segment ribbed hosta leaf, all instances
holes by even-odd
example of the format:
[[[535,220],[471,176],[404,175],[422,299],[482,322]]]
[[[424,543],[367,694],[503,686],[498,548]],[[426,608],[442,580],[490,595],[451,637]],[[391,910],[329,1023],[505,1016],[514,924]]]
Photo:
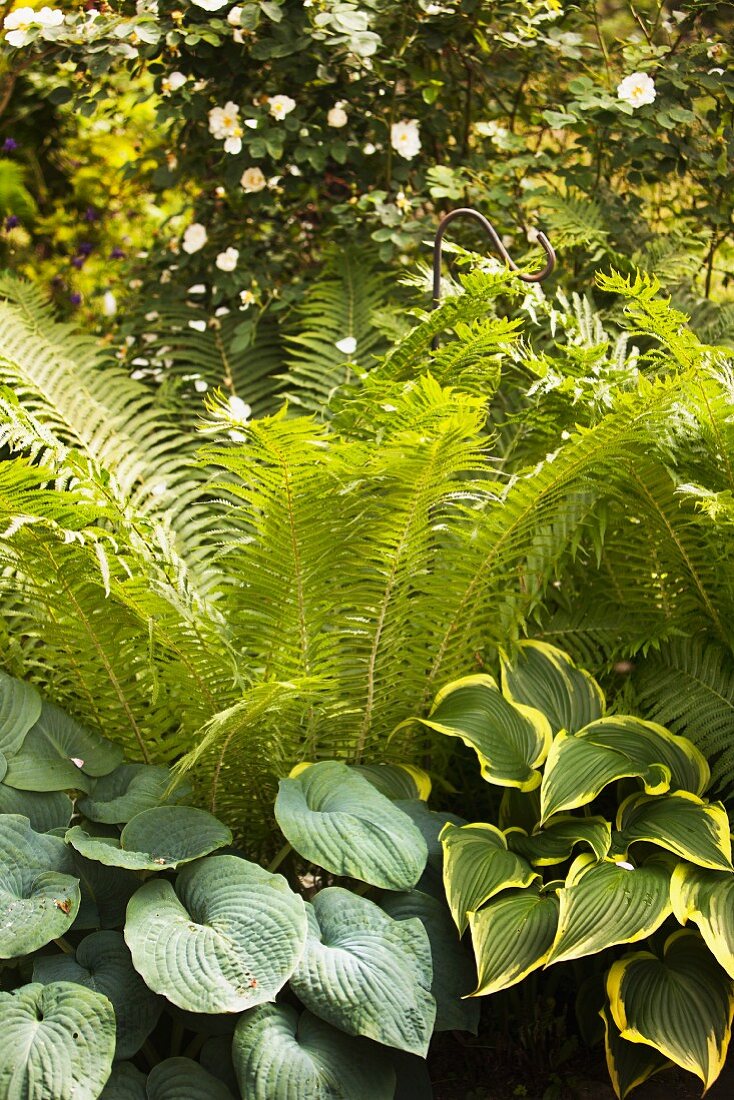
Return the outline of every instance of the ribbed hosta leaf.
[[[607,991],[611,1012],[622,1038],[652,1046],[679,1066],[697,1075],[707,1088],[716,1080],[724,1064],[729,1043],[734,1002],[734,988],[731,980],[714,959],[698,933],[682,928],[667,939],[662,960],[647,950],[629,954],[612,965],[607,978]]]
[[[562,732],[555,738],[546,762],[541,790],[542,821],[546,821],[552,814],[588,804],[610,783],[622,778],[632,777],[641,779],[648,794],[659,794],[670,790],[687,790],[700,795],[707,786],[710,774],[706,761],[692,743],[685,738],[672,735],[662,727],[633,717],[608,717],[592,723],[573,735]]]
[[[352,770],[367,779],[383,794],[392,801],[415,799],[427,800],[431,792],[432,783],[429,775],[422,769],[412,765],[383,764],[353,765]]]
[[[42,710],[42,703],[40,695],[32,686],[0,671],[0,752],[10,756],[17,753],[21,747],[26,734],[39,718]]]
[[[583,854],[576,859],[570,869],[565,886],[559,891],[560,911],[557,934],[547,960],[548,964],[578,958],[597,953],[615,944],[636,942],[645,938],[658,928],[671,912],[669,892],[670,868],[663,862],[650,861],[637,869],[607,860],[598,863],[592,854]]]
[[[233,1042],[233,1060],[242,1095],[251,1100],[360,1100],[392,1100],[395,1088],[395,1075],[385,1051],[367,1040],[350,1037],[308,1012],[299,1013],[292,1006],[272,1004],[262,1006],[244,1014],[238,1022]]]
[[[468,915],[478,974],[478,983],[473,996],[490,994],[515,985],[545,962],[555,935],[558,921],[558,900],[554,893],[542,893],[533,887],[525,890],[512,890],[494,899],[479,911]]]
[[[148,1100],[146,1088],[146,1077],[131,1062],[122,1062],[115,1065],[109,1078],[98,1100]]]
[[[186,1100],[234,1100],[228,1087],[189,1057],[175,1057],[163,1060],[150,1071],[147,1083],[147,1100]]]
[[[590,674],[578,668],[566,653],[546,643],[534,641],[522,641],[516,657],[511,661],[502,659],[502,690],[509,700],[539,709],[549,719],[554,736],[562,729],[573,733],[604,715],[606,707],[603,691]]]
[[[345,765],[330,760],[309,767],[294,779],[281,780],[275,806],[275,815],[282,832],[298,853],[311,862],[337,875],[350,876],[387,889],[402,890],[416,885],[426,864],[427,849],[421,833],[407,816],[365,778]]]
[[[112,931],[99,931],[88,936],[79,944],[74,955],[39,956],[34,962],[33,981],[46,985],[52,982],[63,981],[73,982],[106,996],[114,1007],[116,1024],[116,1059],[130,1058],[137,1052],[156,1024],[164,1003],[149,990],[133,966],[129,951],[120,932]]]
[[[27,819],[18,815],[0,815],[0,958],[13,958],[31,953],[57,937],[62,936],[74,921],[80,902],[79,882],[73,875],[73,866],[69,851],[60,838],[37,833],[31,828]]]
[[[483,777],[489,782],[530,791],[541,783],[540,773],[536,770],[545,759],[551,744],[552,735],[548,720],[539,710],[519,704],[515,705],[503,696],[492,677],[476,674],[451,682],[438,693],[428,717],[415,719],[429,728],[460,739],[477,752]]]
[[[274,998],[291,975],[303,951],[307,925],[304,901],[290,890],[285,879],[234,855],[214,856],[183,868],[174,885],[160,878],[145,883],[132,898],[128,906],[125,936],[135,966],[149,987],[183,1009],[203,1013],[238,1012]]]
[[[12,993],[0,993],[0,1095],[5,1100],[97,1100],[110,1073],[115,1045],[115,1021],[111,1003],[100,994],[71,983],[56,982],[49,985],[29,984]]]
[[[605,1005],[601,1013],[605,1030],[605,1046],[607,1067],[612,1084],[619,1100],[624,1100],[631,1091],[655,1074],[671,1065],[670,1061],[657,1050],[649,1046],[623,1039],[611,1015],[609,1008]]]
[[[74,873],[80,882],[81,894],[81,903],[77,919],[74,926],[75,930],[121,928],[124,924],[127,904],[140,885],[140,877],[137,873],[86,859],[69,846],[69,851],[73,859]]]
[[[199,858],[232,843],[232,834],[228,828],[206,811],[192,807],[174,806],[160,806],[145,810],[134,817],[123,829],[119,839],[88,834],[82,826],[74,826],[66,835],[66,839],[81,855],[104,864],[134,870],[159,870],[170,869]]]
[[[122,764],[110,773],[94,781],[90,794],[78,800],[78,808],[83,815],[93,821],[112,824],[124,824],[143,811],[165,802],[179,802],[190,796],[191,789],[188,783],[174,789],[169,799],[164,797],[171,780],[170,769],[142,764]]]
[[[291,979],[291,988],[310,1011],[349,1034],[366,1036],[388,1046],[426,1055],[436,1015],[436,1004],[430,992],[432,977],[431,947],[425,929],[418,919],[395,921],[372,902],[340,888],[328,888],[318,893],[308,907],[308,934],[305,951]]]
[[[444,852],[444,881],[449,908],[460,934],[464,932],[468,924],[468,914],[477,910],[499,892],[516,887],[525,887],[541,878],[523,858],[508,850],[505,834],[490,824],[476,823],[458,827],[448,823],[440,833]]]
[[[731,842],[728,817],[722,803],[706,803],[689,792],[681,791],[676,793],[657,797],[635,794],[626,799],[619,808],[614,850],[623,853],[635,842],[643,841],[653,843],[681,857],[701,866],[717,870],[731,870]]]
[[[44,702],[41,716],[25,736],[21,749],[10,761],[4,783],[18,789],[34,791],[89,790],[91,777],[102,776],[113,770],[122,760],[122,749],[86,730],[59,708]]]
[[[56,828],[67,828],[73,812],[73,802],[64,792],[33,792],[16,789],[0,784],[0,814],[11,814],[24,816],[28,818],[34,830],[38,832],[46,832]]]
[[[591,848],[597,859],[604,859],[611,847],[611,824],[599,816],[577,817],[570,815],[555,815],[538,832],[528,836],[523,830],[511,829],[505,833],[509,849],[526,859],[534,866],[549,866],[564,862],[569,858],[577,844]]]
[[[449,822],[456,825],[466,825],[465,820],[447,811],[430,810],[424,801],[417,799],[397,800],[395,804],[408,815],[420,831],[426,843],[428,851],[428,861],[416,888],[442,900],[446,897],[443,882],[443,847],[439,838],[443,827]]]
[[[671,879],[671,900],[674,914],[682,925],[691,920],[697,925],[706,945],[730,977],[734,978],[734,874],[701,869],[687,863],[681,863],[676,868]]]

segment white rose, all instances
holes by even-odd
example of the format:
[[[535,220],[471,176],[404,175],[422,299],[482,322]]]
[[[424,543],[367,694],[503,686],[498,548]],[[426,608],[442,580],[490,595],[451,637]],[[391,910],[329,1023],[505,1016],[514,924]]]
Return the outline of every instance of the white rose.
[[[102,311],[105,317],[113,317],[117,311],[117,304],[115,295],[109,290],[104,293],[102,300]]]
[[[626,77],[618,84],[617,89],[618,98],[627,103],[634,109],[652,103],[656,97],[656,91],[653,79],[645,73],[637,72]]]
[[[327,115],[327,122],[330,127],[337,128],[342,128],[348,123],[348,116],[341,104],[337,104],[330,109]]]
[[[183,235],[182,248],[187,254],[192,254],[203,248],[207,240],[207,233],[205,227],[199,223],[192,223],[186,230]]]
[[[226,17],[229,24],[235,27],[239,27],[241,23],[242,7],[240,6],[233,6]]]
[[[296,107],[296,101],[286,95],[277,95],[268,99],[269,105],[269,113],[279,122]]]
[[[253,193],[261,191],[266,187],[267,183],[265,176],[259,167],[253,166],[246,169],[243,173],[240,182],[243,189],[246,193]]]
[[[218,269],[224,272],[232,272],[236,268],[239,256],[239,251],[233,247],[229,247],[224,251],[219,253],[216,258],[215,264]]]
[[[207,11],[211,12],[216,11],[227,5],[230,0],[191,0],[195,5]]]
[[[64,13],[59,9],[52,9],[47,6],[45,6],[35,13],[35,22],[40,25],[49,27],[62,25],[64,21]]]
[[[357,340],[352,336],[348,336],[337,342],[336,341],[335,347],[341,352],[346,355],[353,355],[357,347]]]
[[[235,103],[229,100],[224,107],[215,107],[208,112],[209,128],[210,133],[218,140],[222,140],[232,137],[241,137],[242,132],[239,120],[239,106]]]
[[[188,327],[198,332],[203,333],[206,331],[207,325],[206,320],[188,320]]]
[[[392,147],[398,154],[406,159],[411,159],[417,155],[421,148],[418,119],[403,120],[392,124],[390,134]]]
[[[31,7],[22,7],[14,10],[5,17],[3,25],[6,32],[5,38],[8,44],[16,48],[24,47],[31,39],[31,30],[37,23],[36,13]]]
[[[240,310],[247,310],[256,300],[254,293],[249,289],[240,292]]]
[[[249,418],[252,412],[251,407],[238,396],[230,396],[228,400],[228,410],[231,417],[241,422],[246,422]]]
[[[163,78],[162,82],[162,90],[169,93],[179,90],[187,81],[187,76],[179,71],[173,71],[168,76]]]
[[[226,139],[224,143],[224,151],[229,154],[236,155],[240,153],[242,149],[242,139],[238,136],[233,136]]]

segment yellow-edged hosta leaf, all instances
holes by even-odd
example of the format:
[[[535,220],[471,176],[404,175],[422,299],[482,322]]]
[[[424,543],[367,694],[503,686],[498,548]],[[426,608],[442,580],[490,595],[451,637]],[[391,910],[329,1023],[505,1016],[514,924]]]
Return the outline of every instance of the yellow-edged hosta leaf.
[[[381,763],[378,764],[353,765],[351,770],[361,775],[366,779],[391,801],[413,799],[427,800],[431,792],[432,782],[427,772],[414,765]]]
[[[671,900],[675,916],[682,925],[691,920],[696,924],[708,948],[730,977],[734,978],[734,874],[701,869],[688,863],[680,863],[674,872],[671,881]]]
[[[596,861],[593,855],[584,853],[575,860],[570,869],[566,884],[559,892],[560,912],[557,933],[548,957],[548,964],[595,954],[615,944],[632,943],[645,938],[658,928],[672,911],[669,894],[670,870],[664,859],[655,859],[638,868],[608,860]]]
[[[608,1007],[605,1005],[600,1014],[604,1023],[606,1058],[607,1066],[612,1085],[619,1100],[625,1100],[629,1093],[657,1073],[671,1065],[670,1061],[655,1048],[636,1042],[631,1042],[622,1038]]]
[[[573,733],[603,716],[606,709],[605,699],[601,688],[589,673],[578,668],[566,653],[552,645],[536,641],[525,641],[520,643],[518,655],[511,661],[502,658],[502,689],[505,696],[513,702],[535,707],[549,718],[554,735],[562,729]]]
[[[512,829],[506,832],[508,848],[536,866],[549,866],[561,863],[569,859],[576,845],[584,845],[590,848],[598,860],[604,859],[609,852],[611,844],[611,824],[600,816],[578,817],[560,814],[550,819],[545,826],[529,836],[524,830]]]
[[[558,901],[555,894],[531,888],[524,890],[512,890],[496,898],[478,912],[469,914],[469,919],[478,975],[478,985],[472,996],[491,994],[516,984],[545,963],[556,932],[558,917]]]
[[[613,1018],[622,1038],[654,1047],[676,1064],[697,1075],[708,1089],[718,1077],[724,1064],[730,1039],[732,1015],[734,1011],[734,984],[718,964],[697,932],[681,929],[667,938],[662,959],[648,951],[630,953],[612,965],[607,978],[607,994]]]
[[[701,866],[717,870],[731,870],[731,842],[727,812],[721,803],[709,803],[686,791],[656,797],[635,794],[626,799],[619,808],[617,822],[619,832],[615,838],[615,850],[625,854],[632,844],[642,841],[653,843]]]
[[[440,835],[444,854],[443,876],[447,899],[454,920],[462,935],[468,925],[468,913],[477,910],[500,891],[516,887],[525,887],[541,878],[525,860],[508,849],[506,836],[492,824],[479,823],[457,826],[449,823],[444,826]]]
[[[456,680],[444,687],[437,695],[429,716],[415,720],[438,732],[457,737],[477,752],[483,777],[488,781],[503,786],[532,790],[540,784],[541,776],[537,769],[547,756],[553,737],[548,720],[539,710],[508,701],[501,693],[494,679],[487,675],[475,675]]]
[[[540,787],[536,788],[530,791],[523,791],[516,788],[504,788],[500,804],[498,822],[501,829],[505,830],[509,828],[519,827],[529,834],[533,833],[540,820]]]
[[[587,805],[610,783],[623,778],[640,778],[647,794],[660,794],[670,790],[688,790],[700,796],[709,782],[710,772],[705,759],[696,747],[684,737],[675,736],[661,726],[631,716],[619,716],[597,720],[574,734],[562,732],[556,737],[550,750],[544,771],[541,793],[542,822],[555,813]]]

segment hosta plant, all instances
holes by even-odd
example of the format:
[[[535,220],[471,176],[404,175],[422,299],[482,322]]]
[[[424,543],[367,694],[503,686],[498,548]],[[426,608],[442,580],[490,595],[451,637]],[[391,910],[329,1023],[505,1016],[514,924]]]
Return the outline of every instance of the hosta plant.
[[[485,781],[505,788],[495,820],[464,824],[448,822],[441,831],[446,895],[457,929],[470,932],[479,975],[474,997],[510,988],[545,966],[602,956],[605,975],[598,1006],[605,1026],[607,1064],[619,1099],[672,1062],[698,1075],[707,1089],[719,1075],[727,1053],[734,1002],[734,876],[729,823],[724,806],[705,797],[711,779],[707,761],[691,741],[651,722],[629,715],[608,712],[600,686],[558,649],[537,641],[521,642],[515,657],[503,659],[499,685],[490,675],[472,675],[448,684],[437,696],[427,717],[417,719],[433,730],[460,739],[476,752]]]
[[[85,729],[26,684],[3,674],[0,680],[0,1059],[0,1095],[6,1100],[175,1100],[223,1100],[241,1095],[258,1100],[392,1100],[399,1075],[413,1072],[393,1056],[397,1050],[422,1063],[434,1030],[477,1029],[478,1006],[461,1000],[475,980],[444,900],[435,894],[440,872],[437,836],[449,817],[425,808],[430,782],[423,771],[396,765],[349,766],[333,760],[303,767],[282,783],[274,812],[287,842],[269,870],[248,860],[232,844],[232,831],[211,814],[188,804],[192,791],[166,768],[124,761],[120,748]],[[302,873],[289,881],[275,870],[293,851]],[[308,889],[310,863],[318,872],[320,890]]]

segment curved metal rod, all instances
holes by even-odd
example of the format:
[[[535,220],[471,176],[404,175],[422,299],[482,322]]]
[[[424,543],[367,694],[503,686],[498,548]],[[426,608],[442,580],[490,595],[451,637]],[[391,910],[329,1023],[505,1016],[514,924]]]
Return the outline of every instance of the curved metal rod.
[[[480,224],[507,265],[514,271],[519,271],[518,266],[512,259],[492,224],[484,215],[474,208],[458,208],[444,215],[439,224],[434,241],[433,274],[433,309],[439,304],[441,296],[441,275],[443,238],[450,223],[458,217],[467,216],[472,218]],[[541,282],[550,275],[556,265],[556,254],[544,232],[539,232],[537,239],[546,253],[547,263],[543,270],[534,274],[520,274],[520,279],[528,283]]]

